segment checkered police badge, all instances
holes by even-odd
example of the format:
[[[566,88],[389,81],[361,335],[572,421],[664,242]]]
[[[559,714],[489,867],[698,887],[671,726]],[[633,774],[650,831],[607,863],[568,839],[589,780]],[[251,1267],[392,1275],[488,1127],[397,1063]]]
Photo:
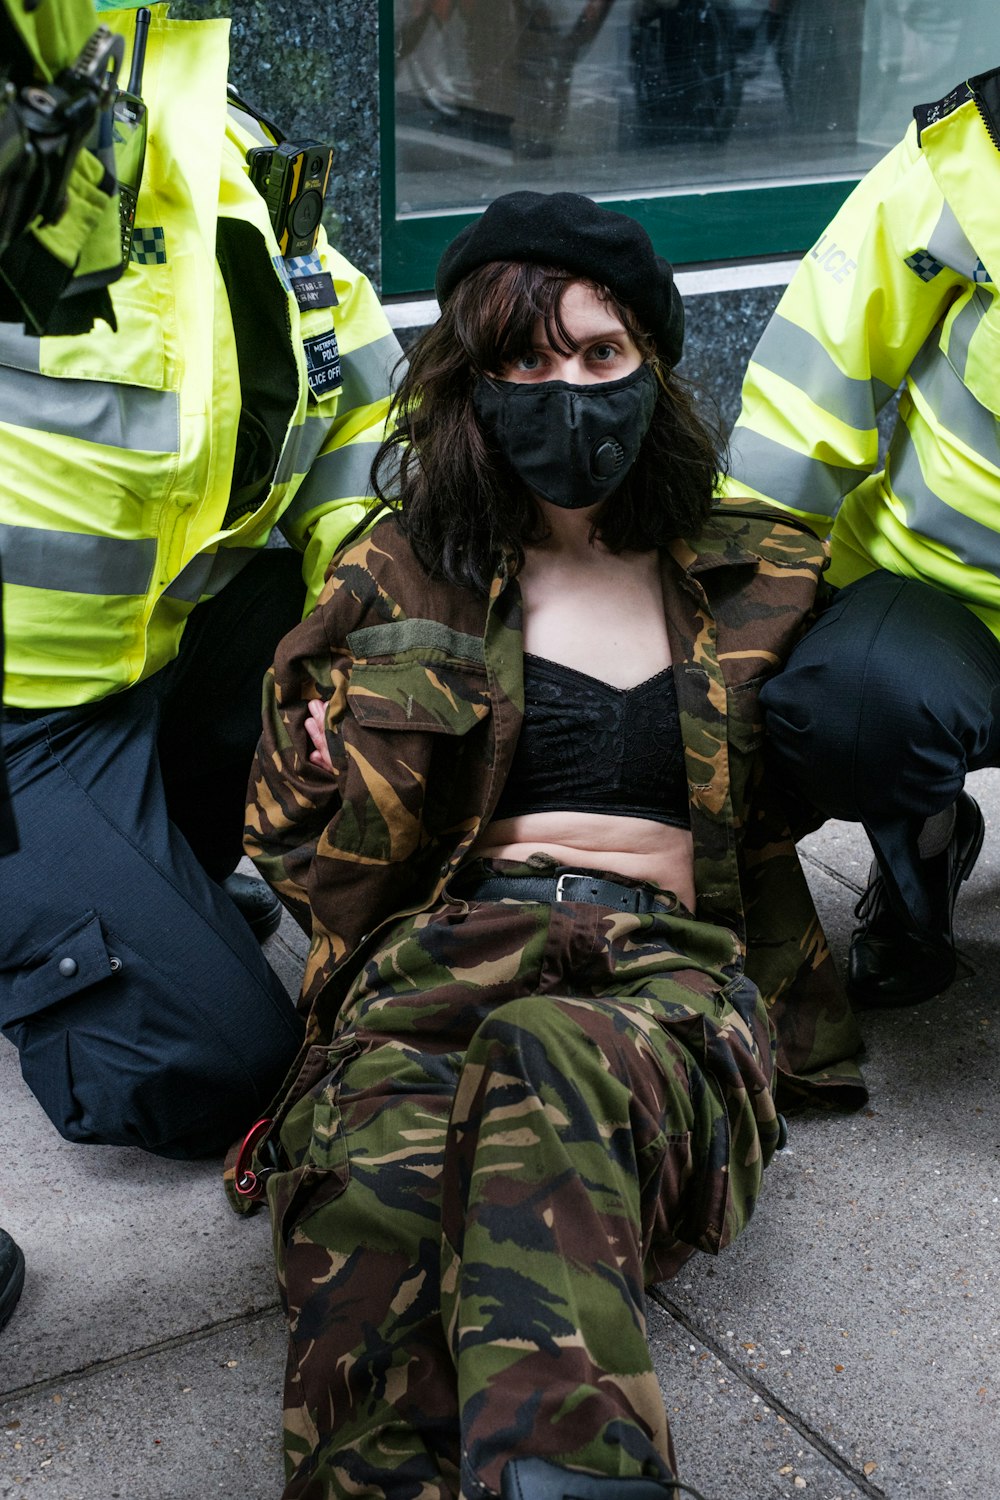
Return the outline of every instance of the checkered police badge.
[[[323,270],[321,257],[316,250],[303,255],[284,258],[284,266],[287,273],[292,279],[321,274]]]
[[[165,264],[167,260],[164,231],[161,227],[143,228],[136,227],[133,232],[130,260],[140,264]]]
[[[907,257],[904,263],[925,282],[933,280],[944,268],[943,264],[936,259],[926,250],[920,250]]]

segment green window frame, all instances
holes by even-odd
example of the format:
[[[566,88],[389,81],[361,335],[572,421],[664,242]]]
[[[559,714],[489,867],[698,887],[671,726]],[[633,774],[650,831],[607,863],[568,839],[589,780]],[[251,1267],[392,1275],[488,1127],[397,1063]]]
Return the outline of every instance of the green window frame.
[[[761,187],[724,185],[691,193],[663,194],[620,199],[601,196],[599,200],[634,217],[646,228],[657,250],[677,265],[755,260],[763,257],[802,254],[811,246],[859,179],[858,175],[816,182]],[[434,273],[442,251],[455,235],[482,211],[396,215],[395,80],[393,0],[379,0],[381,221],[382,287],[384,296],[428,293],[433,287]]]

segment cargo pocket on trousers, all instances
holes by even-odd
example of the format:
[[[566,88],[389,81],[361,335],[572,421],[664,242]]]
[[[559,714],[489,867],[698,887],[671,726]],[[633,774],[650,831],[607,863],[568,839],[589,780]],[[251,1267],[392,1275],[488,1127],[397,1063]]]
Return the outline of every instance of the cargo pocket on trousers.
[[[692,1013],[682,1018],[659,1018],[660,1024],[674,1042],[683,1046],[693,1116],[690,1134],[690,1175],[681,1200],[676,1231],[677,1238],[685,1244],[709,1254],[716,1254],[733,1236],[731,1230],[730,1123],[722,1089],[711,1064],[712,1038],[710,1023],[704,1015]]]
[[[97,912],[89,910],[67,928],[34,951],[13,983],[9,1007],[2,1024],[3,1031],[17,1041],[16,1030],[30,1023],[32,1018],[61,1007],[92,986],[111,977],[121,969],[121,960],[109,951]]]
[[[34,951],[14,981],[0,1027],[19,1050],[23,1077],[59,1131],[69,1139],[89,1139],[79,1131],[80,1107],[73,1093],[69,1033],[88,1024],[107,1003],[102,988],[122,970],[122,960],[109,950],[97,912],[90,910]]]
[[[340,1107],[340,1085],[345,1064],[361,1050],[354,1038],[346,1038],[342,1043],[323,1049],[333,1066],[321,1080],[285,1112],[280,1131],[283,1152],[298,1163],[269,1177],[267,1194],[273,1229],[275,1248],[280,1270],[283,1250],[300,1222],[345,1192],[349,1179],[349,1161]],[[309,1057],[320,1050],[312,1048]]]

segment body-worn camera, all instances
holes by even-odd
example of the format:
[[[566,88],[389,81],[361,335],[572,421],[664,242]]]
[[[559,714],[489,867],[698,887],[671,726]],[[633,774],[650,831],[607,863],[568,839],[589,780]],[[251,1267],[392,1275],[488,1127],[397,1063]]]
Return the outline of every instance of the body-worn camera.
[[[264,197],[282,257],[305,255],[314,248],[319,230],[324,199],[332,167],[333,149],[316,141],[284,141],[279,146],[255,148],[248,152],[247,159],[251,181]]]

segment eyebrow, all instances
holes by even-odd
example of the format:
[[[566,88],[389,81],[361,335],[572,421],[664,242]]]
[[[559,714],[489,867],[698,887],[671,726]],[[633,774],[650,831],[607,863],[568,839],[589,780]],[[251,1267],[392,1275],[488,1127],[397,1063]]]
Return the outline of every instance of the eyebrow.
[[[573,336],[579,346],[620,338],[624,335],[628,337],[628,331],[621,323],[592,330],[585,330],[581,336],[574,331]],[[543,335],[542,341],[538,341],[533,338],[532,347],[556,348],[549,341],[547,336]]]

